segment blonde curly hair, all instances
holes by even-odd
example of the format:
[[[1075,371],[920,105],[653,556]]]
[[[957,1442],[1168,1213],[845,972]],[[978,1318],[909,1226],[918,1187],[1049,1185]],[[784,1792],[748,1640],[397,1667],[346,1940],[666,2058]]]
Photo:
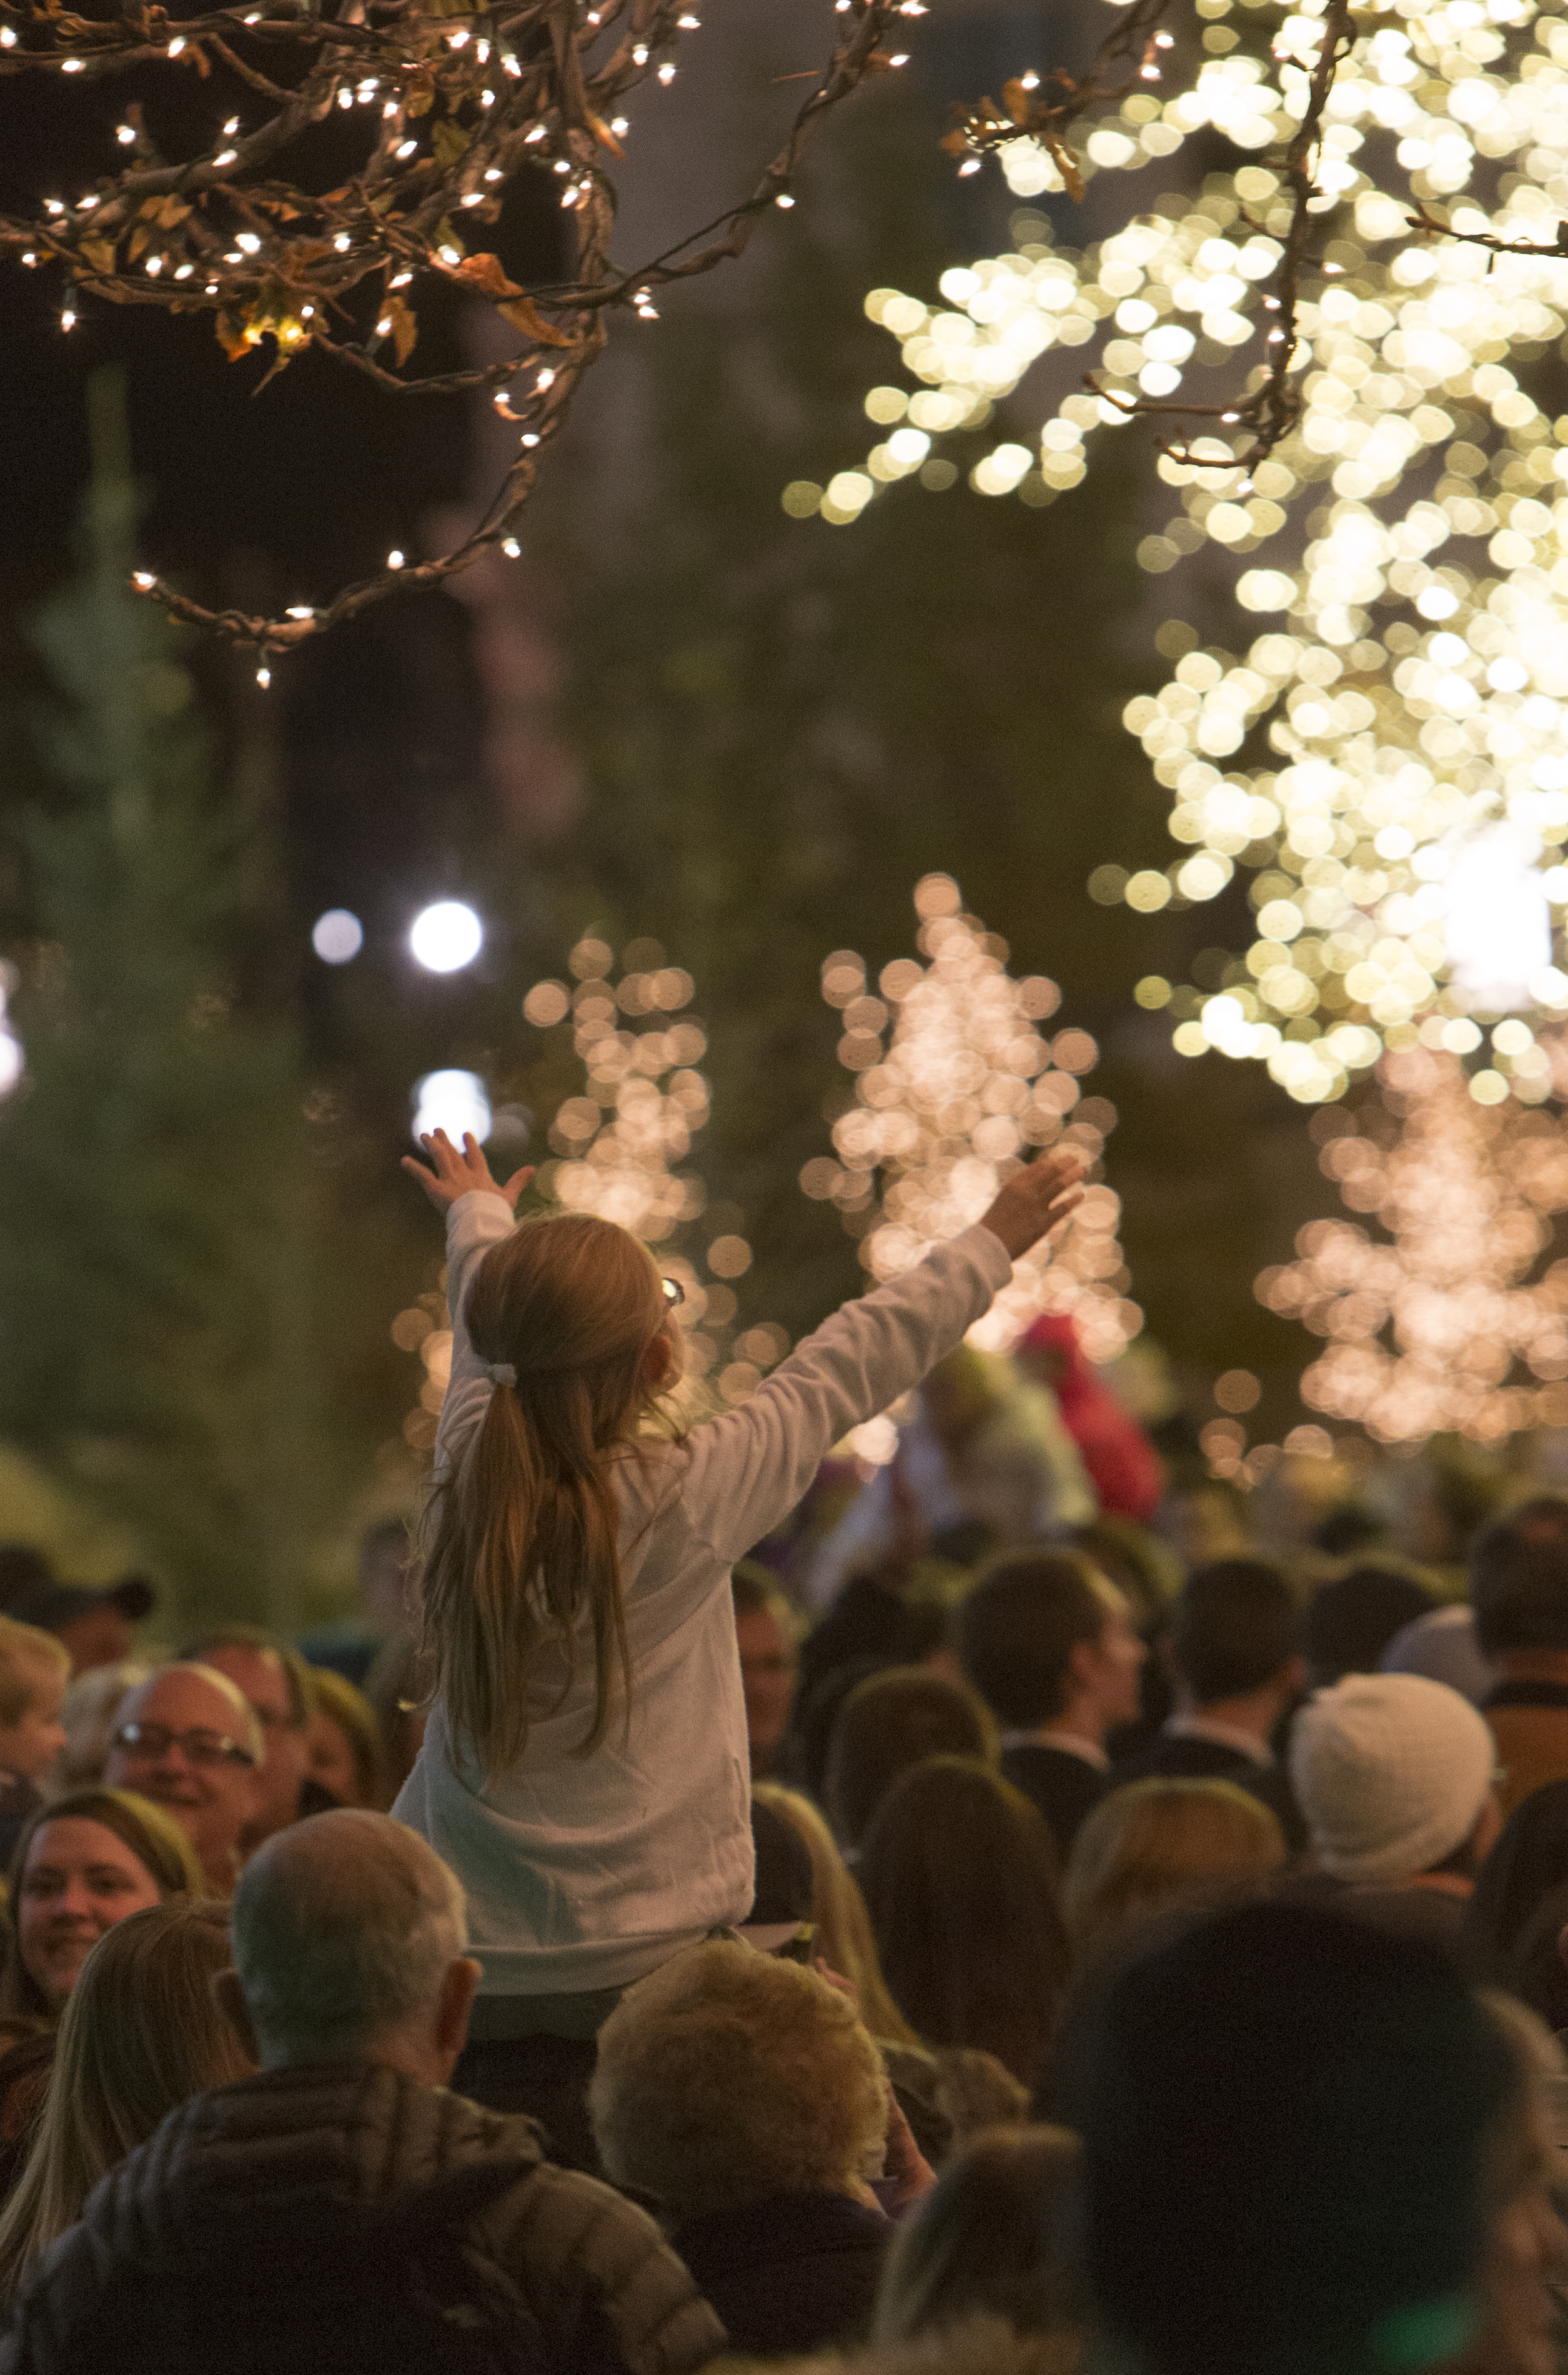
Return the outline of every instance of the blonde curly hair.
[[[810,1969],[762,1955],[743,1943],[718,1940],[686,1950],[629,1991],[599,2033],[597,2063],[587,2098],[602,2160],[614,2181],[647,2192],[673,2215],[685,2216],[784,2192],[857,2192],[866,2176],[878,2173],[889,2108],[889,2089],[880,2054],[851,2002]]]

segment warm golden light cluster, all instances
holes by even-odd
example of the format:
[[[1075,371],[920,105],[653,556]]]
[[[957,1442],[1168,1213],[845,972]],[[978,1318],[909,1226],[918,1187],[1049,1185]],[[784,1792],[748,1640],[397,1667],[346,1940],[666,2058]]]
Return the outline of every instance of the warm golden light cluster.
[[[1299,1233],[1297,1260],[1260,1274],[1256,1292],[1270,1309],[1301,1321],[1329,1343],[1302,1378],[1303,1400],[1328,1416],[1359,1423],[1377,1441],[1412,1441],[1447,1431],[1491,1441],[1531,1425],[1568,1424],[1568,1261],[1557,1260],[1532,1278],[1552,1246],[1552,1216],[1568,1209],[1568,1144],[1553,1118],[1506,1101],[1479,1105],[1456,1056],[1419,1046],[1381,1059],[1382,1096],[1355,1114],[1323,1116],[1321,1164],[1351,1211],[1376,1217],[1386,1242],[1353,1221],[1316,1221]]]
[[[1072,1312],[1090,1356],[1103,1361],[1121,1352],[1142,1325],[1118,1242],[1119,1199],[1097,1175],[1104,1140],[1117,1117],[1108,1100],[1083,1096],[1081,1083],[1099,1059],[1091,1035],[1070,1026],[1048,1037],[1039,1026],[1057,1012],[1061,992],[1046,976],[1016,979],[1007,971],[1008,945],[961,909],[961,895],[951,877],[925,877],[914,892],[923,963],[900,958],[883,968],[873,993],[860,955],[839,951],[823,963],[822,996],[843,1015],[839,1061],[855,1076],[855,1103],[833,1126],[834,1158],[816,1157],[801,1172],[805,1193],[835,1203],[859,1242],[861,1262],[878,1280],[895,1275],[980,1216],[1008,1173],[1036,1150],[1060,1143],[1079,1147],[1091,1166],[1085,1201],[1061,1236],[1021,1263],[973,1339],[989,1349],[1010,1346],[1040,1311]]]
[[[524,1018],[541,1031],[569,1022],[585,1076],[584,1092],[560,1103],[547,1131],[552,1157],[541,1166],[534,1187],[548,1204],[616,1221],[648,1244],[665,1272],[680,1283],[685,1298],[676,1316],[684,1334],[686,1359],[683,1402],[690,1410],[740,1402],[790,1347],[786,1331],[770,1322],[737,1329],[738,1305],[734,1284],[751,1265],[752,1248],[736,1225],[701,1226],[709,1198],[701,1176],[689,1163],[694,1139],[708,1120],[711,1091],[699,1067],[708,1046],[703,1025],[689,1010],[695,987],[690,974],[666,963],[655,943],[633,943],[618,978],[614,951],[590,933],[570,951],[571,981],[538,982],[523,1000]]]
[[[1482,1022],[1507,1018],[1488,1068],[1527,1103],[1547,1076],[1528,1020],[1568,1011],[1553,911],[1568,904],[1568,424],[1537,370],[1568,325],[1568,264],[1557,225],[1568,210],[1568,21],[1525,0],[1387,0],[1359,14],[1327,89],[1311,167],[1316,252],[1303,259],[1287,335],[1279,288],[1295,209],[1280,155],[1303,120],[1328,0],[1285,11],[1249,0],[1197,0],[1205,56],[1189,77],[1167,59],[1087,133],[1080,171],[1141,173],[1211,125],[1256,157],[1182,196],[1129,189],[1135,218],[1083,254],[1055,246],[1043,216],[1014,218],[1018,250],[943,275],[937,303],[885,288],[867,308],[898,340],[909,384],[874,387],[866,409],[887,432],[859,469],[785,490],[786,509],[845,525],[887,484],[914,473],[937,489],[957,477],[943,440],[983,430],[1039,355],[1067,346],[1095,370],[1095,391],[1066,394],[1035,437],[996,442],[969,469],[976,491],[1043,504],[1084,477],[1091,440],[1139,407],[1167,410],[1191,460],[1159,459],[1179,508],[1138,556],[1156,574],[1206,547],[1236,556],[1236,600],[1265,627],[1245,650],[1203,649],[1174,621],[1161,635],[1172,680],[1126,713],[1173,800],[1171,829],[1183,852],[1165,870],[1102,868],[1094,891],[1142,909],[1215,899],[1242,869],[1256,920],[1211,995],[1149,976],[1140,1000],[1172,1010],[1178,1049],[1257,1058],[1303,1104],[1335,1099],[1388,1047],[1477,1048]],[[1282,339],[1289,346],[1295,424],[1254,468],[1243,408],[1264,384]],[[1062,187],[1050,148],[1021,136],[997,151],[1020,195]]]

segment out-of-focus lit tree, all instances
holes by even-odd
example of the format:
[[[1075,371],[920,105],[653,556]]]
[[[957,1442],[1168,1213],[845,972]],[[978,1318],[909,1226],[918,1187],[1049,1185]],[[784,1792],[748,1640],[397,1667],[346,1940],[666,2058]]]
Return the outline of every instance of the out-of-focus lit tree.
[[[1496,1074],[1485,1103],[1478,1101],[1456,1056],[1419,1046],[1383,1059],[1383,1090],[1323,1142],[1319,1161],[1352,1211],[1374,1217],[1385,1234],[1380,1241],[1357,1221],[1319,1220],[1300,1232],[1297,1259],[1265,1271],[1256,1283],[1263,1301],[1329,1341],[1302,1379],[1303,1400],[1325,1415],[1360,1423],[1380,1442],[1417,1441],[1445,1432],[1492,1441],[1526,1427],[1568,1424],[1568,1263],[1551,1259],[1553,1217],[1568,1209],[1568,1145],[1550,1114],[1523,1110]]]
[[[1179,1051],[1257,1058],[1302,1103],[1333,1100],[1388,1046],[1475,1050],[1481,1022],[1503,1024],[1483,1064],[1528,1104],[1546,1077],[1535,1026],[1568,1008],[1568,975],[1555,963],[1551,907],[1568,902],[1568,765],[1561,748],[1568,669],[1568,414],[1553,421],[1547,359],[1568,322],[1568,25],[1530,0],[1397,0],[1352,18],[1341,0],[1198,0],[1200,57],[1155,32],[1159,0],[1139,1],[1125,71],[1072,88],[1034,60],[998,108],[974,110],[952,138],[972,171],[993,149],[1020,196],[1060,191],[1084,174],[1185,177],[1194,143],[1223,137],[1235,160],[1185,195],[1128,188],[1128,221],[1080,253],[1055,245],[1043,215],[1018,248],[942,275],[939,299],[878,288],[867,309],[899,342],[905,379],[871,389],[866,409],[887,432],[860,469],[788,487],[785,507],[845,526],[902,478],[943,483],[954,438],[984,444],[970,474],[977,490],[1043,506],[1094,468],[1107,430],[1155,414],[1170,441],[1157,466],[1179,507],[1138,554],[1157,573],[1203,548],[1237,557],[1236,600],[1264,629],[1243,651],[1168,647],[1173,679],[1126,713],[1173,799],[1169,824],[1184,853],[1166,868],[1105,869],[1099,890],[1143,910],[1217,897],[1240,868],[1249,877],[1255,929],[1213,995],[1150,981],[1147,1002],[1170,1005]],[[985,436],[991,410],[1040,356],[1065,347],[1093,369],[1030,440]]]
[[[1008,947],[963,908],[959,885],[943,874],[925,877],[914,892],[924,963],[903,957],[884,966],[872,989],[864,959],[853,951],[833,951],[822,964],[822,996],[843,1017],[838,1059],[855,1080],[855,1103],[833,1126],[834,1158],[816,1157],[803,1167],[799,1183],[808,1196],[835,1204],[874,1279],[892,1278],[981,1216],[1003,1181],[1037,1150],[1059,1144],[1079,1149],[1090,1167],[1084,1200],[1065,1228],[1015,1267],[1014,1277],[971,1334],[984,1348],[1008,1349],[1043,1311],[1072,1315],[1090,1357],[1104,1361],[1120,1353],[1143,1325],[1117,1238],[1120,1200],[1103,1181],[1101,1156],[1117,1114],[1108,1100],[1080,1093],[1100,1052],[1091,1034],[1071,1025],[1046,1038],[1040,1026],[1061,1007],[1059,986],[1043,975],[1017,979],[1008,970]]]
[[[97,473],[87,500],[80,573],[38,616],[35,639],[55,693],[39,719],[41,796],[18,821],[33,930],[16,948],[18,979],[11,1011],[26,1068],[0,1111],[0,1433],[133,1537],[182,1620],[226,1610],[287,1627],[301,1613],[311,1566],[362,1481],[373,1436],[360,1436],[329,1346],[342,1299],[331,1286],[325,1198],[333,1174],[315,1160],[311,1093],[289,1021],[249,1010],[237,976],[257,857],[242,798],[222,788],[175,635],[124,588],[136,513],[113,382],[92,384]]]

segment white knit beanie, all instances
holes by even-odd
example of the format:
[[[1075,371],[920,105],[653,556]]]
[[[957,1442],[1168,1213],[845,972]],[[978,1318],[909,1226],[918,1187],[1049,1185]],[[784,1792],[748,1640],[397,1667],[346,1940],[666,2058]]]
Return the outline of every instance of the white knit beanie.
[[[1439,1864],[1467,1839],[1481,1811],[1495,1769],[1496,1747],[1483,1717],[1467,1699],[1443,1684],[1414,1674],[1352,1675],[1315,1695],[1295,1719],[1290,1747],[1291,1779],[1320,1861],[1332,1874],[1356,1882],[1402,1881]]]

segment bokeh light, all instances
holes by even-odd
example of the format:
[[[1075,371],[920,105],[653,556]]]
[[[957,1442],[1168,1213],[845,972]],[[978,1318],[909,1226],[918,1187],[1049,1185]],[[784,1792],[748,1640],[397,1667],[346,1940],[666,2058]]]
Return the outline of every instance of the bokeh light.
[[[363,946],[364,935],[360,920],[348,909],[336,908],[326,911],[318,917],[312,933],[312,947],[322,961],[334,966],[348,963],[358,955]]]
[[[443,975],[461,969],[474,961],[483,945],[483,927],[477,914],[465,903],[443,900],[427,906],[417,916],[408,934],[409,948],[417,962],[428,971]]]
[[[7,963],[0,962],[0,1098],[10,1093],[21,1081],[25,1069],[25,1051],[6,1016],[9,996],[18,981],[16,968]]]
[[[412,1132],[415,1140],[442,1128],[455,1146],[461,1146],[465,1134],[471,1134],[482,1144],[490,1137],[491,1108],[484,1081],[476,1074],[461,1069],[440,1069],[421,1078],[415,1085]]]

